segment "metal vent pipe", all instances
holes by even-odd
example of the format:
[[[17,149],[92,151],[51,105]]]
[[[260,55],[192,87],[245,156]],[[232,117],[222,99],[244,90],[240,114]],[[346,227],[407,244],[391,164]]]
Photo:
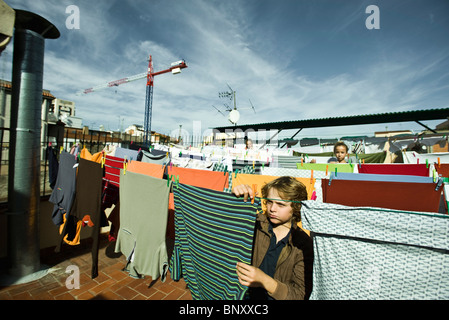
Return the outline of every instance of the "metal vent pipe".
[[[59,32],[54,25],[43,18],[33,13],[21,10],[16,10],[16,17],[14,39],[11,108],[8,191],[8,249],[9,273],[16,276],[25,276],[38,271],[40,267],[40,246],[39,223],[40,189],[41,114],[42,104],[44,52],[46,38],[59,38]]]

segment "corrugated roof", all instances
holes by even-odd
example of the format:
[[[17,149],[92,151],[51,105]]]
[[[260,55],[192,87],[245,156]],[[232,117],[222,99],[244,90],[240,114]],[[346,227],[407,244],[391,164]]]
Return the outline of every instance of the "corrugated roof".
[[[277,130],[282,130],[306,128],[331,127],[336,126],[346,126],[381,123],[403,122],[414,121],[447,119],[449,116],[449,108],[444,108],[442,109],[433,109],[396,112],[350,116],[325,118],[302,120],[298,120],[278,122],[251,124],[233,126],[217,127],[213,129],[221,132],[225,132],[225,130],[234,130],[239,129],[244,131],[249,129],[256,130],[268,130],[272,129]]]

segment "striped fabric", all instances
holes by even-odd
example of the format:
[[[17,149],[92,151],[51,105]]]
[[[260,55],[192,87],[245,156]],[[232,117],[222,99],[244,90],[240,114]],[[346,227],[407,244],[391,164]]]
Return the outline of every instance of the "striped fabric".
[[[119,187],[120,181],[120,169],[123,169],[123,164],[125,160],[121,158],[116,157],[107,155],[105,158],[105,173],[104,180],[109,182],[118,187]]]
[[[113,204],[117,204],[119,196],[120,176],[120,171],[123,167],[124,159],[108,155],[106,155],[105,158],[104,170],[103,185],[102,204],[103,208],[110,208]]]
[[[253,237],[257,210],[260,209],[260,199],[256,198],[253,205],[250,201],[246,202],[228,193],[180,184],[174,186],[175,214],[175,232],[176,236],[173,254],[170,263],[170,271],[172,279],[176,281],[183,277],[191,292],[193,299],[198,300],[241,300],[248,288],[239,284],[235,266],[238,261],[250,264],[252,251]]]

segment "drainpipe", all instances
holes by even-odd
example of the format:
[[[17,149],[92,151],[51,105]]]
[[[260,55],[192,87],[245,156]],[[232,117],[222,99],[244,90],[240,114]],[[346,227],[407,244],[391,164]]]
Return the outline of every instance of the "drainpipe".
[[[14,47],[12,81],[9,163],[8,192],[8,249],[9,273],[15,276],[27,276],[40,270],[40,247],[39,224],[40,189],[41,120],[44,54],[45,39],[57,39],[60,35],[58,29],[52,24],[40,16],[30,12],[16,9],[16,16],[14,38]]]

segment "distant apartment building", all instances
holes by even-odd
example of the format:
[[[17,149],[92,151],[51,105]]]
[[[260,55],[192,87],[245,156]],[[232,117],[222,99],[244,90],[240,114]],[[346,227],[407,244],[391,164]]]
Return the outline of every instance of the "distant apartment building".
[[[57,98],[55,98],[51,103],[48,110],[48,122],[55,122],[55,123],[59,120],[63,122],[68,127],[79,128],[83,128],[82,119],[78,117],[76,117],[76,113],[75,102],[65,100]]]
[[[50,91],[44,89],[42,93],[41,133],[41,141],[46,143],[49,130],[49,125],[55,125],[59,121],[64,123],[65,127],[82,128],[82,119],[75,116],[76,112],[75,103],[71,101],[64,100],[56,98]],[[10,132],[9,132],[11,117],[11,107],[12,85],[11,81],[1,80],[0,78],[0,141],[2,148],[2,159],[6,159],[7,148],[9,148]],[[47,146],[42,145],[42,149]]]

